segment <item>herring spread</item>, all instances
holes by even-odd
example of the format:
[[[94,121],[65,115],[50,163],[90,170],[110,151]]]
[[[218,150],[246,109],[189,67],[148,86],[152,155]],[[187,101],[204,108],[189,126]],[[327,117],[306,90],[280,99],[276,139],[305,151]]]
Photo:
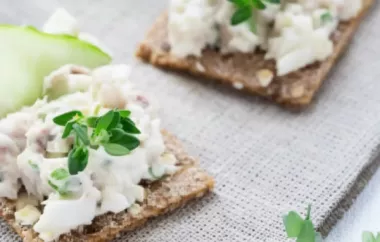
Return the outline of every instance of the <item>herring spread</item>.
[[[171,0],[170,5],[168,27],[168,35],[172,54],[179,57],[194,56],[201,56],[203,50],[207,47],[218,48],[223,55],[235,52],[252,53],[259,48],[267,52],[266,59],[276,59],[277,75],[285,75],[317,61],[323,61],[333,53],[333,44],[329,36],[337,29],[339,21],[345,21],[356,16],[362,8],[362,0],[295,0],[279,1],[280,4],[265,2],[266,8],[262,10],[252,9],[252,15],[255,20],[255,30],[249,20],[236,25],[231,24],[231,18],[236,10],[236,6],[231,1],[223,0]]]

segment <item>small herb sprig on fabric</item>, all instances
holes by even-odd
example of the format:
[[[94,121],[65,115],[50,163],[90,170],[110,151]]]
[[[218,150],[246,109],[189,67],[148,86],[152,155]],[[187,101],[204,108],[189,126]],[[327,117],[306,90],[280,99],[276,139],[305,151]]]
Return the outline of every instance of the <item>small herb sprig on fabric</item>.
[[[371,232],[365,231],[362,233],[362,242],[380,242],[380,233],[376,233],[378,234],[376,235]]]
[[[251,28],[252,32],[256,33],[257,31],[257,26],[256,17],[254,16],[253,9],[255,9],[262,10],[266,8],[265,2],[275,4],[280,4],[281,0],[227,0],[230,2],[234,4],[236,8],[235,12],[231,18],[231,24],[233,25],[237,25],[248,20],[251,25]]]
[[[307,209],[307,214],[305,219],[302,219],[300,215],[296,212],[294,211],[290,211],[287,215],[283,217],[283,220],[285,227],[286,232],[289,238],[296,238],[296,242],[318,242],[322,241],[322,237],[321,237],[320,233],[316,232],[313,224],[311,220],[311,205],[309,205]]]
[[[73,147],[68,156],[68,164],[69,172],[72,176],[84,170],[88,164],[89,152],[88,147],[96,149],[101,145],[107,153],[113,156],[119,156],[126,155],[139,146],[140,142],[135,135],[140,134],[140,130],[136,126],[134,122],[129,118],[131,112],[127,110],[119,110],[115,109],[109,111],[105,114],[99,117],[94,116],[86,117],[79,111],[74,110],[55,117],[53,120],[55,124],[65,127],[63,133],[62,138],[67,138],[72,134],[75,140]],[[89,131],[91,128],[90,137],[89,135]]]

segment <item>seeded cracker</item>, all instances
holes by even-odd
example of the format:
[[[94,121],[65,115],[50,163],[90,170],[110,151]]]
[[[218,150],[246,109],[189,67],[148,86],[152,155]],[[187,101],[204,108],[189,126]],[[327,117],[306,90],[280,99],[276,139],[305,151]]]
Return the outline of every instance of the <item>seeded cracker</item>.
[[[370,6],[376,1],[373,0],[363,0],[363,8],[361,12],[357,17],[345,22],[341,22],[336,30],[331,37],[334,43],[334,49],[333,53],[326,61],[319,63],[315,63],[297,71],[281,77],[274,76],[270,83],[268,78],[259,80],[263,70],[275,72],[275,60],[264,60],[265,52],[256,52],[252,54],[236,53],[225,56],[222,56],[217,50],[207,49],[203,51],[202,57],[177,58],[169,53],[170,48],[167,38],[167,13],[162,14],[156,21],[144,40],[137,49],[136,55],[142,59],[156,66],[168,69],[183,71],[211,79],[215,79],[232,86],[236,83],[242,83],[243,89],[253,94],[260,95],[286,107],[298,109],[308,106],[328,74],[340,56],[344,51]],[[202,69],[198,68],[201,64]]]
[[[179,163],[183,168],[175,174],[146,187],[146,200],[141,204],[141,208],[135,208],[131,211],[127,211],[116,214],[109,213],[96,217],[91,225],[82,227],[82,228],[60,237],[59,242],[100,242],[112,240],[122,232],[130,231],[144,224],[149,219],[166,213],[182,206],[191,200],[203,196],[213,188],[214,182],[212,178],[205,172],[199,168],[197,162],[185,152],[177,139],[165,131],[163,131],[163,136],[167,151],[175,155]],[[39,242],[41,241],[29,226],[21,226],[15,222],[14,216],[15,210],[15,202],[3,199],[0,199],[0,211],[1,215],[26,242]]]

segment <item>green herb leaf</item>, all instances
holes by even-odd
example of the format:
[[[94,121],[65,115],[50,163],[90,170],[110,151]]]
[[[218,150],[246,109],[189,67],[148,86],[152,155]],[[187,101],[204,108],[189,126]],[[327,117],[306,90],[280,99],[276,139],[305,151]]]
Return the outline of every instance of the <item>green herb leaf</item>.
[[[300,232],[300,233],[297,238],[296,242],[315,242],[315,238],[316,236],[314,227],[313,223],[309,220],[305,220]]]
[[[243,22],[248,20],[252,15],[252,11],[251,7],[242,7],[244,8],[239,8],[233,15],[231,19],[231,24],[233,25],[237,25]]]
[[[54,170],[51,174],[50,176],[54,179],[57,180],[63,180],[69,177],[70,175],[67,170],[62,168],[57,168],[59,169]]]
[[[121,156],[126,155],[130,153],[130,150],[127,148],[119,144],[111,143],[105,143],[107,144],[103,144],[103,146],[106,152],[109,154],[113,156]]]
[[[101,130],[99,134],[97,136],[94,132],[93,134],[91,143],[92,145],[96,145],[96,146],[104,143],[108,143],[111,135],[105,130]]]
[[[117,128],[114,129],[110,131],[111,136],[110,137],[110,142],[118,142],[123,139],[124,135],[127,134],[124,130]]]
[[[112,143],[118,144],[122,146],[123,146],[129,150],[133,150],[139,146],[140,144],[140,142],[138,138],[132,135],[127,133],[124,131],[120,129],[114,129],[110,131],[111,135],[109,142]]]
[[[82,171],[86,168],[88,161],[89,154],[88,151],[87,147],[74,147],[70,152],[68,156],[68,164],[69,172],[71,175],[75,175]]]
[[[120,115],[120,117],[125,118],[130,116],[131,112],[128,110],[119,110],[118,112]]]
[[[112,122],[114,117],[114,113],[116,113],[112,110],[111,110],[104,115],[100,117],[99,118],[95,129],[95,133],[98,134],[99,134],[101,130],[107,130],[107,129]]]
[[[76,123],[74,124],[73,124],[72,128],[76,134],[76,137],[85,145],[89,145],[90,143],[88,136],[88,133],[87,126],[83,125],[80,125]]]
[[[141,133],[139,129],[137,128],[135,123],[129,118],[123,118],[120,123],[121,123],[122,127],[123,130],[128,133],[135,134],[139,134]]]
[[[86,120],[88,127],[94,128],[96,125],[98,118],[94,116],[90,116],[92,117],[88,117]]]
[[[252,2],[253,6],[257,9],[262,10],[266,8],[265,4],[260,0],[252,0]]]
[[[79,111],[73,110],[75,111],[71,111],[58,116],[53,119],[53,122],[58,125],[63,126],[64,126],[75,117],[78,116],[83,116],[81,112]]]
[[[227,0],[230,2],[234,4],[239,7],[251,6],[250,5],[250,1],[252,0]]]
[[[311,205],[309,205],[307,209],[307,214],[305,220],[302,219],[297,213],[293,211],[289,212],[287,216],[284,217],[284,222],[285,228],[289,238],[297,238],[295,242],[318,242],[322,241],[322,239],[321,234],[316,232],[313,224],[310,218],[311,216]]]
[[[265,0],[263,1],[268,2],[274,4],[280,4],[281,2],[281,0]]]
[[[120,122],[120,116],[119,112],[114,112],[113,118],[111,122],[108,126],[106,130],[110,130],[116,127]]]
[[[287,214],[289,215],[284,216],[283,220],[284,222],[286,232],[289,238],[295,238],[299,235],[301,230],[304,223],[304,221],[296,212],[292,211]]]
[[[73,126],[76,122],[74,121],[70,121],[72,122],[68,122],[65,127],[63,132],[62,137],[63,139],[68,137],[70,134],[73,128]]]

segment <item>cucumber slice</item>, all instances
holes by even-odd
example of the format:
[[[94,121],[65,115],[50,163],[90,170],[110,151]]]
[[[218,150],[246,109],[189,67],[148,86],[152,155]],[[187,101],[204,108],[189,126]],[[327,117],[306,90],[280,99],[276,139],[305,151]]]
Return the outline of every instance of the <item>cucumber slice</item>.
[[[111,57],[95,46],[87,42],[79,40],[77,37],[66,35],[57,35],[41,32],[32,27],[24,27],[8,25],[0,25],[0,118],[11,112],[15,112],[24,106],[33,104],[36,100],[42,96],[43,86],[43,79],[54,70],[66,64],[72,64],[81,65],[90,68],[94,68],[111,62]]]

